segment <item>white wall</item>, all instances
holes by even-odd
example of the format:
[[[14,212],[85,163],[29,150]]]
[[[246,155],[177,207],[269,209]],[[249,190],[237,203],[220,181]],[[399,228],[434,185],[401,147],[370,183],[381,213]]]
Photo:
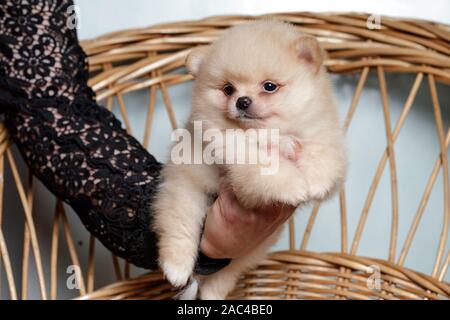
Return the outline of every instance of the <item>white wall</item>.
[[[91,38],[108,32],[126,28],[141,27],[162,22],[200,18],[212,15],[231,14],[256,14],[289,11],[356,11],[407,17],[430,19],[450,24],[450,1],[409,1],[403,0],[351,1],[305,1],[211,0],[207,1],[193,0],[188,1],[170,0],[159,1],[139,0],[75,0],[80,9],[81,28],[78,33],[82,39]],[[439,150],[428,89],[424,80],[413,109],[396,144],[400,204],[399,247],[403,242]],[[353,123],[349,131],[348,144],[351,164],[347,187],[349,230],[349,241],[353,236],[359,215],[377,164],[386,145],[385,141],[383,117],[376,78],[371,75],[364,91]],[[406,265],[417,270],[430,273],[442,224],[443,205],[442,190],[442,179],[441,174],[437,181]],[[362,255],[386,258],[390,226],[390,204],[389,171],[387,166],[372,206],[358,253]],[[323,206],[318,216],[315,228],[311,236],[309,250],[326,251],[339,251],[339,213],[336,198]],[[19,204],[15,190],[11,186],[7,191],[5,224],[14,227],[5,231],[12,259],[17,271],[20,270],[23,225],[13,213]],[[49,269],[50,225],[54,201],[41,186],[36,193],[34,215],[39,216],[38,231],[41,237],[44,263],[47,274]],[[170,126],[159,96],[150,150],[161,160],[166,156],[169,143]],[[390,90],[389,102],[392,113],[392,123],[395,124],[414,78],[407,75],[390,75],[387,79]],[[141,139],[143,132],[143,113],[147,104],[147,97],[140,93],[127,95],[127,103],[136,136]],[[341,113],[344,115],[350,103],[357,77],[350,76],[340,79],[333,77]],[[109,253],[97,244],[96,285],[111,283],[113,276]],[[179,119],[187,118],[190,85],[182,85],[170,89]],[[86,266],[88,237],[76,216],[72,214],[68,217],[75,227],[73,231],[76,244],[80,250],[82,265]],[[438,85],[447,128],[450,120],[450,92],[448,86]],[[63,296],[70,297],[74,294],[65,288],[65,270],[71,259],[64,254],[60,263],[59,280],[59,290]],[[302,234],[309,216],[310,208],[302,208],[296,216],[297,231]],[[31,297],[38,297],[35,275],[31,273],[30,283]],[[277,245],[277,249],[288,247],[286,237]],[[2,285],[3,296],[7,295],[5,290],[6,286]],[[12,181],[10,176],[5,176],[6,181]],[[19,280],[19,271],[15,276]],[[133,270],[136,274],[142,271]]]
[[[403,17],[412,17],[450,23],[450,1],[446,0],[370,0],[372,1],[344,0],[337,1],[329,0],[306,1],[284,0],[272,1],[250,0],[145,0],[74,0],[81,10],[81,29],[79,33],[81,38],[90,38],[106,32],[127,28],[142,27],[157,23],[190,19],[197,19],[213,15],[232,14],[246,14],[251,15],[275,12],[309,11],[316,12],[330,11],[365,12]]]

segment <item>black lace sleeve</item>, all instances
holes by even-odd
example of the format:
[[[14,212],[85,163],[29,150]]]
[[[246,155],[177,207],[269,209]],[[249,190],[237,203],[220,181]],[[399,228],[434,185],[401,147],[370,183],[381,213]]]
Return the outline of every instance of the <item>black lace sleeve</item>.
[[[150,230],[151,216],[150,206],[159,182],[159,175],[162,165],[142,147],[140,143],[126,132],[113,114],[95,102],[94,94],[87,84],[88,76],[87,58],[77,40],[76,29],[69,24],[71,0],[21,0],[0,0],[0,109],[4,116],[4,122],[11,136],[34,175],[41,180],[48,189],[71,206],[77,213],[87,229],[115,254],[140,267],[151,269],[157,268],[157,235]],[[212,260],[200,254],[196,271],[204,274],[218,270],[228,262],[224,260]]]

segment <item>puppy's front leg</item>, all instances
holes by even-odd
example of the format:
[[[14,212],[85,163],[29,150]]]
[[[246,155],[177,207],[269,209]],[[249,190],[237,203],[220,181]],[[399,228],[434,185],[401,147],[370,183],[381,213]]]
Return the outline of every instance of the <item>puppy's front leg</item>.
[[[306,180],[301,174],[295,162],[296,152],[296,141],[289,137],[281,136],[278,144],[274,145],[269,148],[249,146],[250,152],[263,155],[262,157],[266,159],[255,164],[240,164],[227,166],[227,177],[238,199],[243,205],[251,208],[263,206],[275,202],[279,202],[292,205],[297,205],[307,199],[308,187]]]
[[[347,162],[344,149],[340,144],[340,140],[330,144],[323,144],[317,143],[311,144],[305,143],[302,147],[302,149],[299,163],[300,169],[308,184],[308,198],[311,200],[322,200],[333,194],[343,181],[345,177]]]
[[[181,286],[185,285],[192,274],[197,257],[197,254],[203,221],[207,210],[208,197],[200,183],[194,179],[187,169],[180,166],[174,166],[168,165],[163,171],[164,181],[160,187],[159,193],[154,205],[155,214],[154,227],[159,235],[159,253],[160,265],[169,282],[175,286]]]

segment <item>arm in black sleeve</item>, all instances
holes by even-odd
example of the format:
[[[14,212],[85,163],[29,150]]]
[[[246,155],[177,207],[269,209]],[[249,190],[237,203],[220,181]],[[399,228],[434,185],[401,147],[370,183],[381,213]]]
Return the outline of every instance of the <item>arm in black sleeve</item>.
[[[113,114],[96,103],[94,92],[87,86],[88,74],[87,58],[79,44],[76,32],[67,22],[72,4],[71,0],[40,1],[36,0],[20,1],[0,0],[0,109],[9,132],[34,175],[52,192],[72,207],[90,232],[115,254],[140,267],[151,269],[157,268],[157,236],[151,229],[151,203],[157,189],[162,165],[142,147],[136,139],[127,134]],[[212,260],[200,253],[196,269],[197,273],[206,274],[216,271],[227,264],[228,260]]]

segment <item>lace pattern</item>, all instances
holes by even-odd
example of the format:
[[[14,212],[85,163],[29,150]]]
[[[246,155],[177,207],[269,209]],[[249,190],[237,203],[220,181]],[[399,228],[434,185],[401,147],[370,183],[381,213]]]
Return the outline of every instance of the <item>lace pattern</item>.
[[[34,175],[42,181],[46,187],[74,209],[88,230],[115,254],[140,267],[151,269],[157,268],[157,236],[150,228],[152,218],[150,205],[157,189],[162,165],[142,147],[136,139],[127,134],[113,114],[95,102],[95,95],[86,83],[89,76],[87,58],[78,42],[76,29],[67,24],[73,4],[71,0],[0,0],[0,111],[5,117],[4,121],[11,136]],[[196,268],[198,274],[207,274],[217,271],[228,263],[229,259],[217,260],[211,259],[200,253]]]
[[[68,23],[71,1],[0,0],[0,29],[2,33],[0,40],[0,105],[5,114],[5,124],[32,172],[55,194],[73,207],[89,231],[113,252],[138,266],[152,269],[156,267],[156,235],[149,230],[151,216],[149,206],[158,184],[158,178],[161,166],[133,137],[127,134],[113,114],[95,103],[93,91],[87,86],[88,72],[87,59],[77,40],[76,30],[69,28]]]

